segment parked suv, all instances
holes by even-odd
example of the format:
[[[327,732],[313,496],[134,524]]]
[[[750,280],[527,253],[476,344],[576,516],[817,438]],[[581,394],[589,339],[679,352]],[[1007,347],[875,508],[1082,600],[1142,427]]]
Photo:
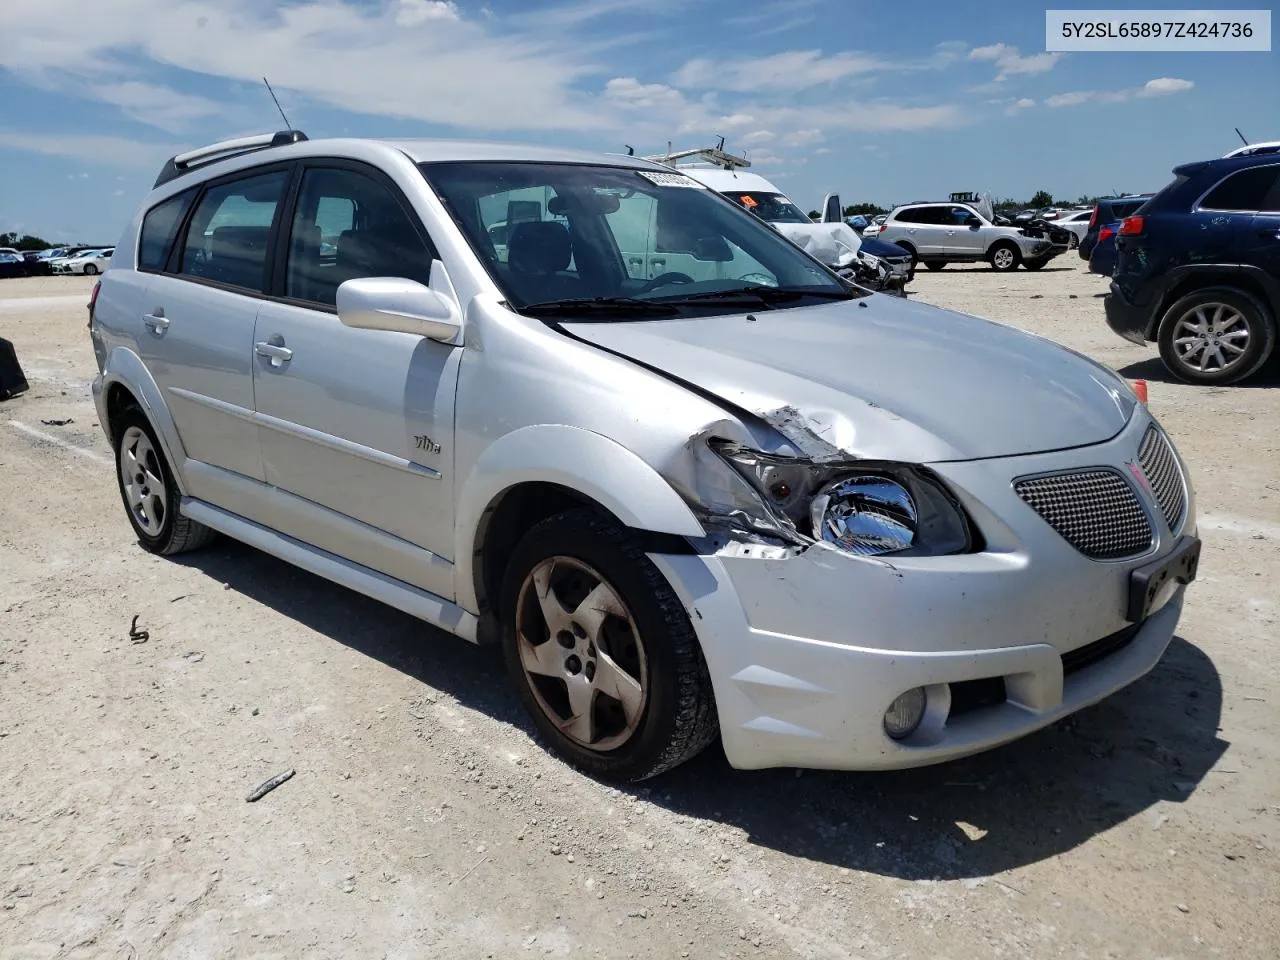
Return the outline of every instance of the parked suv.
[[[1057,228],[1031,226],[997,226],[968,204],[947,202],[912,204],[899,207],[892,211],[877,236],[881,240],[898,244],[931,270],[941,269],[951,262],[971,262],[988,261],[996,271],[1011,271],[1022,265],[1029,270],[1036,270],[1068,249],[1069,234]]]
[[[651,776],[692,756],[718,736],[732,765],[873,769],[922,765],[980,751],[1042,727],[1129,684],[1156,664],[1171,640],[1198,554],[1193,494],[1172,443],[1121,377],[1087,358],[1006,326],[850,287],[760,219],[681,172],[638,158],[575,153],[546,147],[426,141],[315,140],[290,132],[199,149],[172,159],[128,227],[90,301],[90,334],[100,372],[92,389],[115,459],[123,506],[143,549],[173,555],[224,533],[473,641],[499,639],[515,687],[547,744],[594,775],[625,780]],[[501,252],[489,240],[497,223],[512,224]]]
[[[1232,157],[1183,165],[1174,170],[1175,180],[1118,227],[1118,260],[1106,305],[1107,322],[1115,332],[1136,343],[1157,342],[1165,366],[1176,376],[1192,383],[1221,384],[1238,382],[1259,370],[1273,353],[1280,314],[1280,155],[1272,153]]]
[[[1087,228],[1078,245],[1078,252],[1081,259],[1090,262],[1095,249],[1099,244],[1106,244],[1112,248],[1104,256],[1110,261],[1108,267],[1114,267],[1114,237],[1120,222],[1126,217],[1136,212],[1151,195],[1118,198],[1106,199],[1097,202],[1089,219]],[[1098,263],[1101,268],[1102,259]]]

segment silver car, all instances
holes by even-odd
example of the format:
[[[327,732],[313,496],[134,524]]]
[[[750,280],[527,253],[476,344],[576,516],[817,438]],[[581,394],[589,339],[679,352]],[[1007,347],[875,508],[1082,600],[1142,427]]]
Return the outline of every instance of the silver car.
[[[1068,249],[1068,233],[1037,226],[1017,227],[996,225],[967,203],[909,203],[896,208],[891,212],[877,235],[877,239],[902,246],[929,269],[938,270],[953,262],[969,263],[987,261],[996,271],[1013,271],[1020,265],[1029,270],[1037,270]]]
[[[1199,553],[1192,490],[1173,444],[1121,377],[1082,356],[1003,325],[849,287],[756,217],[680,172],[643,160],[538,147],[428,141],[315,140],[292,132],[209,147],[172,159],[127,229],[89,307],[98,412],[115,452],[122,503],[142,548],[166,556],[199,547],[219,531],[474,642],[501,642],[512,680],[546,744],[597,777],[645,779],[690,758],[718,737],[734,767],[902,768],[968,755],[1022,736],[1128,685],[1158,663],[1174,632]]]

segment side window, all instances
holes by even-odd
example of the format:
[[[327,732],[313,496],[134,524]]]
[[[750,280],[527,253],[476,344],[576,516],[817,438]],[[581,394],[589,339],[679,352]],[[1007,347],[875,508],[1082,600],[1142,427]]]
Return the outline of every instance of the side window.
[[[399,277],[427,284],[435,254],[422,239],[413,220],[390,189],[369,175],[346,169],[311,168],[304,171],[291,230],[285,280],[286,297],[334,307],[338,285],[348,280],[367,277]]]
[[[195,194],[193,189],[166,200],[150,210],[144,217],[140,234],[138,254],[138,269],[145,271],[159,271],[163,270],[181,222]]]
[[[899,211],[891,217],[892,221],[896,222],[916,224],[920,222],[919,217],[921,211],[918,207]]]
[[[261,292],[264,286],[270,229],[288,179],[287,171],[276,171],[210,187],[199,202],[189,226],[178,273],[216,281],[255,292]]]
[[[1267,195],[1276,182],[1280,165],[1271,165],[1242,170],[1230,175],[1211,191],[1200,204],[1201,208],[1216,210],[1254,212],[1264,208]]]
[[[974,215],[974,211],[966,207],[959,206],[951,207],[950,214],[950,222],[955,225],[964,225],[969,217]]]

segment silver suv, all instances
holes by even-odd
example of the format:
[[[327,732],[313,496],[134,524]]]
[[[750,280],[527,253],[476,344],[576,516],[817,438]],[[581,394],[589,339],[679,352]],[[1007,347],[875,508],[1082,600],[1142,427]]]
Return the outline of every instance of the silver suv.
[[[427,141],[314,140],[289,132],[195,150],[170,161],[127,229],[89,307],[98,413],[115,452],[121,498],[141,547],[163,555],[194,549],[221,532],[472,641],[499,640],[514,684],[546,743],[596,776],[627,780],[653,776],[720,738],[732,765],[873,769],[927,764],[985,749],[1035,730],[1130,683],[1158,662],[1173,634],[1198,555],[1192,490],[1174,447],[1122,378],[1086,358],[1005,326],[866,291],[842,281],[755,216],[678,171],[636,158],[579,154],[544,147]]]
[[[893,210],[877,234],[877,239],[898,244],[909,251],[929,269],[938,270],[953,262],[988,262],[996,271],[1012,271],[1020,265],[1029,270],[1037,270],[1068,249],[1069,237],[1064,233],[1055,240],[1053,228],[1001,226],[993,223],[970,205],[959,203],[921,203],[901,206]]]

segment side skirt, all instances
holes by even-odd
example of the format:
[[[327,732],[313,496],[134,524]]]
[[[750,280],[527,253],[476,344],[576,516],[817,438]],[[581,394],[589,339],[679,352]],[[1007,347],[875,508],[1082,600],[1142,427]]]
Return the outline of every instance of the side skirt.
[[[200,500],[184,496],[179,507],[182,514],[226,535],[316,575],[337,583],[474,643],[478,642],[476,616],[441,597],[248,520]]]

